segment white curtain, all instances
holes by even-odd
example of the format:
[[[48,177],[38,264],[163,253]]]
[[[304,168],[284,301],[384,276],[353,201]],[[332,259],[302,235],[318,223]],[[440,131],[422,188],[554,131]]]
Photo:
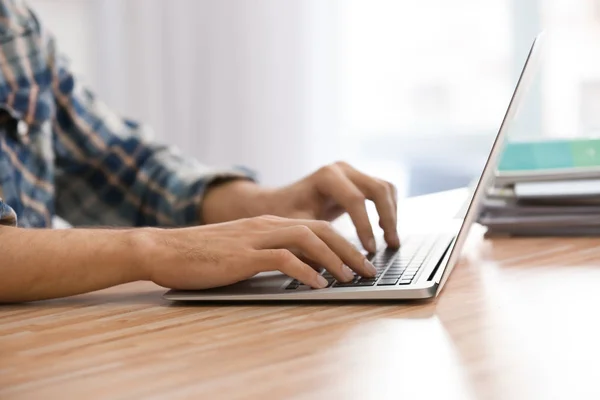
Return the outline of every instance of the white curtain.
[[[305,174],[319,165],[339,158],[338,134],[336,61],[337,1],[307,0],[125,0],[91,0],[87,3],[90,15],[93,74],[91,79],[100,95],[111,105],[127,115],[151,124],[159,139],[175,144],[186,153],[206,163],[220,165],[242,164],[256,170],[265,184],[282,184]]]

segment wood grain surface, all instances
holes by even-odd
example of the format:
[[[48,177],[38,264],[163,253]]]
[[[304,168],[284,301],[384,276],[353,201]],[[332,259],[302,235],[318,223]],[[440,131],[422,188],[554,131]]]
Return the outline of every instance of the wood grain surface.
[[[160,298],[164,290],[150,283],[137,283],[66,299],[0,307],[0,399],[190,399],[394,399],[417,398],[464,399],[600,399],[600,321],[600,239],[506,239],[484,240],[479,230],[473,230],[463,261],[457,266],[441,296],[433,301],[406,303],[317,304],[194,306],[171,303]]]

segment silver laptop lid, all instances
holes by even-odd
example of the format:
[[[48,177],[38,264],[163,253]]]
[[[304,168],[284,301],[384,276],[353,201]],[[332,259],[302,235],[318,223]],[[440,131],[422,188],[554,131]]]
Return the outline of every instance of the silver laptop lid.
[[[537,71],[541,52],[543,33],[541,33],[534,40],[500,127],[496,135],[487,160],[477,180],[476,184],[467,197],[467,206],[464,218],[460,218],[460,229],[455,241],[444,261],[448,261],[445,268],[437,274],[436,280],[439,284],[438,293],[442,290],[459,257],[471,226],[479,214],[481,201],[495,173],[498,158],[502,151],[506,133],[515,117]]]

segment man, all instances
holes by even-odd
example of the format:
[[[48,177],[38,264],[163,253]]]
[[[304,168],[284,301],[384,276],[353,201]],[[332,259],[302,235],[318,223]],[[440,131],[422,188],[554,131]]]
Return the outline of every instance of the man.
[[[395,191],[391,184],[368,176],[343,163],[330,165],[294,184],[278,189],[261,188],[245,170],[215,171],[181,156],[172,149],[151,142],[137,123],[119,117],[78,81],[60,56],[54,39],[31,11],[20,0],[0,0],[0,276],[0,302],[30,301],[72,295],[138,280],[150,280],[169,288],[198,289],[230,284],[250,277],[262,271],[279,270],[315,288],[324,288],[327,282],[308,264],[321,264],[342,282],[352,279],[354,273],[372,277],[376,272],[363,254],[335,232],[327,222],[348,211],[364,248],[375,252],[375,241],[365,206],[366,198],[375,202],[388,245],[398,247]],[[54,215],[61,216],[77,228],[63,230],[50,230]],[[94,226],[85,230],[76,226]]]

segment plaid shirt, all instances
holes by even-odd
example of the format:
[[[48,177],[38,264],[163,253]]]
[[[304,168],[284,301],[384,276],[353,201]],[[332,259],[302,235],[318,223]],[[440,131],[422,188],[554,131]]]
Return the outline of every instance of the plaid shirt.
[[[58,215],[73,225],[156,226],[179,226],[200,223],[198,208],[207,187],[217,180],[251,176],[243,169],[220,171],[207,168],[193,160],[182,157],[175,149],[153,143],[148,139],[147,130],[137,123],[120,117],[103,103],[74,76],[65,60],[60,56],[55,40],[26,5],[18,0],[0,0],[0,224],[28,227],[50,227],[54,216]]]

